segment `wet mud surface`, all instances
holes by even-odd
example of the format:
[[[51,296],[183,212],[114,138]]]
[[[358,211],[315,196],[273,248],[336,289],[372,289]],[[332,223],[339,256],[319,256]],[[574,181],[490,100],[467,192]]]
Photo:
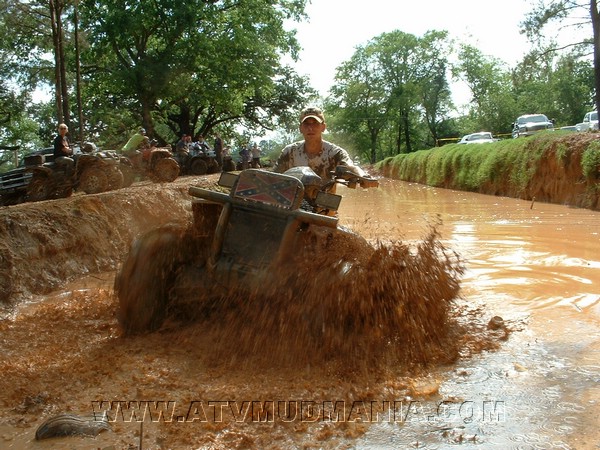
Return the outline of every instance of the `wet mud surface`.
[[[541,317],[522,305],[528,296],[499,293],[489,272],[487,286],[480,275],[487,269],[476,258],[493,259],[477,253],[476,234],[442,225],[440,235],[431,229],[438,219],[423,219],[415,208],[410,219],[401,207],[377,208],[377,203],[403,194],[404,185],[391,182],[368,200],[375,208],[369,212],[362,201],[369,192],[348,192],[348,211],[341,210],[341,220],[367,237],[378,250],[356,266],[353,280],[323,288],[321,261],[270,290],[270,311],[240,301],[238,315],[229,309],[190,320],[174,317],[157,332],[125,337],[116,320],[117,304],[112,289],[115,272],[134,235],[177,218],[182,222],[189,220],[187,186],[212,184],[213,178],[177,180],[173,185],[138,185],[117,192],[1,210],[3,244],[9,251],[2,268],[6,295],[0,331],[3,359],[0,365],[0,443],[2,448],[145,449],[182,448],[538,448],[594,448],[598,436],[581,432],[599,423],[593,407],[597,394],[589,385],[598,377],[598,330],[595,321],[579,318],[571,325],[592,339],[592,344],[565,343],[563,333],[540,338],[548,320],[565,320],[553,310]],[[61,437],[35,442],[35,429],[50,416],[63,413],[107,415],[111,429],[93,437]],[[306,303],[282,313],[280,306],[294,299],[300,291]],[[566,376],[574,380],[578,399],[564,393]],[[575,368],[569,359],[574,347],[585,361]],[[495,314],[504,317],[499,327],[487,324]],[[40,237],[50,225],[57,239]],[[502,246],[496,244],[497,265],[501,265]],[[67,229],[78,244],[59,236]],[[298,282],[307,278],[318,280],[318,284]],[[432,209],[451,211],[444,203]],[[413,196],[431,194],[416,189]],[[493,298],[504,295],[505,305]]]

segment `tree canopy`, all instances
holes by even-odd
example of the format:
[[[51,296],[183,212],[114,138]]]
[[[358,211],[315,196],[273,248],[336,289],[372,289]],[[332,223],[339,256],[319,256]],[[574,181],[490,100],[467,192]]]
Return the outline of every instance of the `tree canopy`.
[[[59,120],[67,122],[80,139],[92,140],[104,148],[119,148],[136,128],[143,125],[160,143],[173,143],[181,133],[208,136],[216,132],[246,140],[267,130],[296,130],[298,109],[317,95],[306,80],[283,62],[285,55],[296,61],[300,47],[288,24],[305,19],[305,0],[0,0],[0,80],[0,145],[39,146],[49,142]],[[321,100],[328,112],[328,129],[354,153],[371,162],[392,155],[427,148],[471,132],[485,130],[501,135],[509,135],[512,120],[524,113],[544,113],[561,125],[575,125],[591,107],[598,106],[600,23],[596,0],[584,4],[569,0],[541,0],[523,20],[522,29],[534,46],[514,68],[470,45],[453,41],[444,30],[429,30],[420,37],[398,30],[378,35],[356,48],[353,56],[338,67],[329,97]],[[560,46],[542,33],[553,21],[563,28],[592,29],[579,41]],[[459,111],[453,103],[452,82],[468,87],[470,102]],[[54,96],[51,102],[33,102],[35,90],[50,87]]]
[[[10,34],[16,45],[4,40],[0,45],[6,63],[1,74],[4,80],[14,80],[22,89],[31,90],[43,83],[56,86],[58,102],[54,125],[59,119],[86,130],[85,135],[110,145],[122,144],[132,130],[142,125],[159,141],[170,142],[180,134],[207,134],[216,128],[230,129],[244,125],[258,130],[271,129],[286,123],[313,92],[305,79],[280,62],[282,54],[297,58],[298,45],[293,31],[285,30],[285,21],[303,19],[306,0],[192,0],[183,2],[176,0],[70,0],[32,1],[0,0],[4,14],[0,28],[6,38]],[[67,98],[74,98],[75,89],[81,89],[82,124],[64,109]],[[55,35],[62,45],[49,45]],[[14,27],[16,23],[32,24],[21,28]],[[65,83],[66,89],[61,91],[59,83]],[[81,68],[80,77],[76,76],[76,68]],[[65,67],[64,71],[55,71],[55,67]],[[57,30],[57,16],[62,26]],[[76,34],[75,23],[80,25]]]

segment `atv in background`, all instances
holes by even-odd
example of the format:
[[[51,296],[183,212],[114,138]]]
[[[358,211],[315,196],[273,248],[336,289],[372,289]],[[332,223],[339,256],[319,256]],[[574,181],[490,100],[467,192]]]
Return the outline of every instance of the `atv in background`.
[[[75,146],[73,156],[75,163],[74,174],[67,175],[64,168],[57,165],[54,161],[53,147],[45,148],[25,156],[18,167],[5,173],[0,176],[0,206],[69,197],[74,189],[90,194],[121,188],[123,184],[123,175],[119,168],[119,156],[113,151],[98,151],[94,144],[84,143],[82,147]]]
[[[124,187],[130,186],[137,178],[144,179],[148,179],[154,182],[172,182],[179,176],[180,170],[179,164],[168,147],[153,147],[137,150],[133,153],[120,156],[119,167],[124,177]]]
[[[178,152],[175,154],[175,158],[180,165],[181,175],[201,175],[219,172],[221,169],[216,159],[216,155],[214,151],[201,148],[196,142],[190,146],[187,152]]]
[[[74,154],[76,171],[76,175],[74,186],[77,191],[82,191],[88,194],[98,193],[122,188],[124,184],[124,177],[119,167],[120,161],[120,157],[115,151],[109,150],[98,150],[94,144],[88,143],[84,143],[81,148],[81,152]]]
[[[187,304],[199,312],[213,304],[225,302],[234,292],[259,291],[272,283],[277,269],[299,251],[317,253],[325,246],[336,249],[336,255],[342,263],[352,261],[361,250],[371,246],[364,239],[338,226],[338,220],[335,216],[341,200],[340,196],[319,188],[322,184],[321,178],[308,168],[297,168],[283,174],[260,169],[247,169],[238,174],[227,172],[221,174],[219,186],[230,189],[229,194],[191,186],[188,193],[197,198],[192,201],[193,224],[187,228],[182,225],[167,225],[151,231],[134,241],[126,258],[116,277],[114,286],[119,302],[119,321],[126,333],[138,333],[159,329],[172,305]],[[336,172],[336,181],[349,186],[377,187],[377,180],[360,176],[343,168]]]
[[[226,172],[236,171],[236,164],[233,160],[233,159],[231,155],[224,155],[223,158],[223,165],[222,170]]]

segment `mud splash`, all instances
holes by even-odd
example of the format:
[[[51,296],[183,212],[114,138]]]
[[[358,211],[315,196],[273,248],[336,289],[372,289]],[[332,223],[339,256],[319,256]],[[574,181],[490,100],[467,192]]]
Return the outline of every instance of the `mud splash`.
[[[234,365],[277,366],[336,364],[347,372],[349,367],[358,374],[364,371],[381,373],[387,367],[408,369],[453,361],[458,357],[463,328],[453,317],[452,310],[459,292],[463,268],[459,257],[441,244],[436,228],[432,227],[428,235],[414,248],[402,242],[380,243],[355,255],[351,263],[340,259],[339,249],[318,254],[298,254],[292,262],[281,267],[269,285],[251,290],[232,289],[218,302],[210,303],[210,308],[203,307],[204,296],[210,297],[210,291],[197,293],[196,297],[170,306],[170,318],[163,327],[163,331],[182,328],[182,317],[188,322],[185,339],[199,331],[213,343],[205,351],[210,360]]]

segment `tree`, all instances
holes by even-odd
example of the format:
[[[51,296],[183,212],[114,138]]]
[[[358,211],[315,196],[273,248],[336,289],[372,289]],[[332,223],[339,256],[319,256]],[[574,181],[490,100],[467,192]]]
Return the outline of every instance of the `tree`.
[[[55,97],[58,122],[65,122],[68,126],[70,123],[70,106],[68,90],[67,73],[67,65],[65,53],[65,34],[63,28],[63,24],[62,17],[65,4],[63,0],[49,0],[49,13],[52,35],[53,49],[55,65]]]
[[[9,162],[9,164],[2,164],[1,170],[12,168],[17,162],[19,156],[42,144],[42,142],[39,137],[39,125],[31,117],[29,105],[31,100],[27,93],[17,93],[3,86],[0,86],[0,145],[6,148],[0,149],[0,160]]]
[[[458,61],[452,68],[453,77],[465,83],[471,94],[470,108],[463,133],[469,133],[475,130],[487,130],[497,133],[505,131],[518,112],[515,103],[510,72],[503,62],[493,57],[485,55],[478,49],[471,45],[463,44],[459,46]]]
[[[382,138],[393,141],[391,153],[410,152],[416,148],[423,148],[437,138],[439,125],[443,122],[451,104],[446,75],[448,49],[446,32],[430,31],[420,38],[400,31],[394,31],[376,36],[364,46],[358,48],[350,61],[340,66],[336,74],[336,85],[332,88],[331,109],[344,110],[343,114],[336,114],[336,126],[343,127],[341,119],[346,118],[345,128],[352,131],[357,138],[360,133],[368,133],[371,152],[370,159],[373,160],[377,146],[377,140]]]
[[[379,134],[388,120],[388,109],[387,98],[383,83],[376,77],[380,76],[374,66],[376,62],[373,58],[375,56],[371,49],[359,46],[350,60],[342,64],[336,71],[336,85],[331,89],[332,96],[327,107],[327,112],[332,118],[330,122],[334,128],[347,133],[355,138],[359,148],[368,148],[370,152],[366,155],[371,163],[375,163],[377,156],[377,143]]]
[[[449,112],[452,107],[451,93],[449,87],[447,77],[447,70],[448,62],[446,58],[449,52],[449,47],[446,40],[447,36],[447,32],[428,32],[421,40],[420,45],[422,54],[421,58],[430,64],[421,65],[422,72],[420,75],[421,83],[421,102],[424,112],[424,117],[433,140],[429,146],[434,146],[437,141],[439,136],[440,126],[448,117]]]
[[[294,36],[283,28],[284,19],[301,17],[306,0],[265,2],[261,0],[232,1],[196,0],[181,2],[174,0],[148,0],[125,2],[121,0],[82,0],[82,20],[89,34],[90,51],[84,56],[88,66],[88,76],[94,76],[96,92],[91,94],[101,99],[103,91],[108,91],[130,108],[138,103],[141,122],[150,133],[154,133],[155,121],[166,125],[171,133],[207,133],[214,127],[227,122],[249,123],[255,126],[271,127],[276,116],[286,117],[286,112],[302,100],[307,81],[297,76],[287,68],[279,66],[280,53],[296,54],[298,49]]]
[[[57,114],[59,121],[75,117],[70,109],[69,95],[77,91],[80,128],[86,122],[88,135],[97,140],[112,144],[122,143],[128,136],[129,130],[142,124],[164,142],[183,131],[206,133],[212,128],[233,129],[241,125],[270,128],[293,121],[298,104],[314,93],[308,86],[308,81],[280,63],[280,55],[287,54],[297,58],[298,46],[293,33],[285,30],[283,25],[285,20],[301,20],[306,0],[193,0],[182,2],[175,0],[106,0],[0,0],[0,54],[3,60],[0,79],[29,93],[41,85],[55,85]]]
[[[555,65],[552,83],[553,90],[557,107],[557,117],[566,125],[580,123],[583,117],[594,105],[594,72],[591,61],[568,54],[560,57]]]
[[[594,102],[596,110],[600,112],[600,14],[597,0],[589,0],[589,2],[579,2],[575,0],[547,0],[539,3],[526,18],[522,24],[522,30],[532,42],[539,43],[544,37],[543,30],[549,24],[558,22],[561,26],[561,30],[584,30],[583,38],[574,40],[561,46],[555,44],[547,47],[546,52],[554,52],[572,47],[574,56],[585,57],[591,53],[593,57],[594,77]],[[591,24],[591,34],[586,31],[590,29]]]

